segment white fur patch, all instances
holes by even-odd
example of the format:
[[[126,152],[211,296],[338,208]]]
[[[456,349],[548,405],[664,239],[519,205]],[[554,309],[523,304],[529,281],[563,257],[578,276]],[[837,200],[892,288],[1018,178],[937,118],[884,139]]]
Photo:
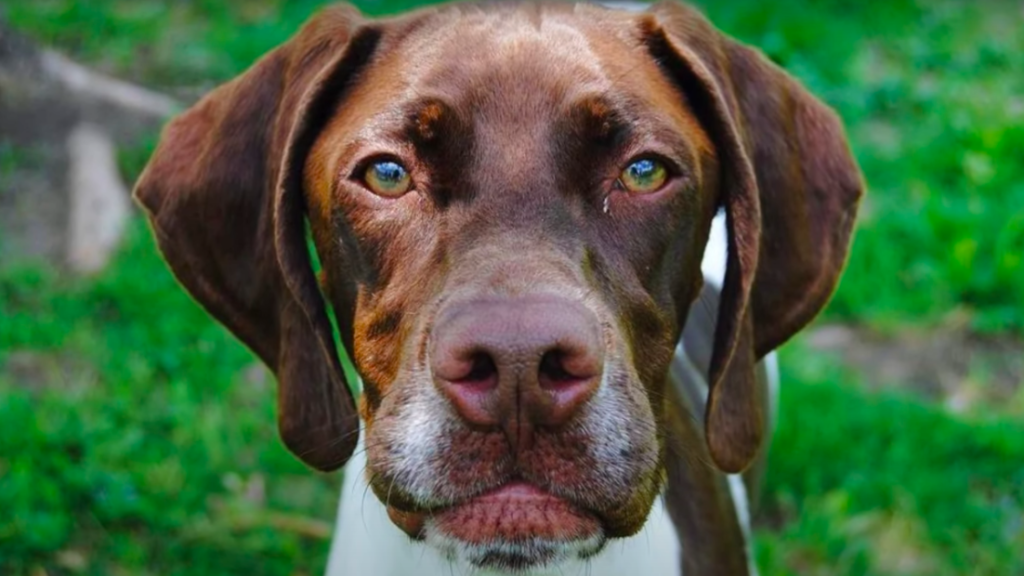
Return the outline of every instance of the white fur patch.
[[[591,556],[599,550],[603,539],[599,534],[586,539],[566,542],[537,538],[524,542],[497,542],[489,544],[469,544],[447,536],[437,529],[433,520],[428,520],[425,528],[426,544],[434,548],[453,566],[479,566],[490,555],[497,554],[523,556],[536,556],[542,554],[550,559],[545,565],[529,572],[533,574],[542,574],[552,570],[564,571],[567,564],[573,564],[578,558]],[[490,573],[490,570],[477,570]]]
[[[758,571],[751,548],[752,541],[750,512],[749,509],[749,501],[744,481],[742,475],[738,474],[730,474],[728,477],[730,491],[740,526],[744,535],[745,545],[745,549],[748,565],[748,572],[749,576],[758,576]]]
[[[439,493],[435,482],[441,475],[424,473],[436,466],[438,447],[443,444],[439,441],[446,436],[446,420],[443,416],[449,409],[448,403],[430,386],[422,386],[412,391],[410,400],[398,408],[401,410],[400,419],[403,424],[402,433],[389,435],[393,443],[389,469],[395,473],[396,480],[401,482],[404,490],[424,504],[430,504],[435,502]],[[416,380],[429,382],[429,375],[413,375]]]
[[[719,289],[723,288],[726,269],[726,263],[728,251],[728,241],[725,211],[720,209],[712,221],[710,232],[701,265],[701,269],[706,282]]]
[[[638,459],[643,458],[642,462],[624,462],[621,454],[635,446],[643,446],[638,440],[648,435],[656,435],[649,403],[646,398],[629,400],[629,390],[616,390],[613,384],[613,362],[606,362],[600,385],[594,396],[585,406],[581,421],[589,439],[588,451],[596,462],[602,463],[603,481],[617,481],[615,488],[621,492],[627,492],[636,488],[630,484],[638,464],[653,470],[657,465],[657,452],[652,449],[646,452],[639,448],[634,451]],[[638,409],[643,412],[635,421],[634,415]]]
[[[632,12],[641,12],[645,10],[649,7],[649,4],[641,2],[617,1],[607,1],[599,3],[608,8]]]

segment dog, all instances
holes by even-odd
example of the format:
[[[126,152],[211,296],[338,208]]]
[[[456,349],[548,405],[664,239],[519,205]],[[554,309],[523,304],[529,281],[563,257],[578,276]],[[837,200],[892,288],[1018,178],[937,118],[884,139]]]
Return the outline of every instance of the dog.
[[[773,416],[772,352],[813,318],[831,296],[843,268],[864,183],[836,114],[758,52],[722,35],[694,8],[668,1],[638,13],[583,4],[451,4],[375,21],[342,4],[319,12],[291,39],[169,123],[135,190],[168,265],[194,298],[258,355],[277,376],[278,428],[287,448],[315,470],[334,470],[348,463],[329,575],[544,574],[747,575],[757,573],[748,551],[747,494],[755,496]],[[339,358],[338,342],[353,360],[363,387],[356,403]]]

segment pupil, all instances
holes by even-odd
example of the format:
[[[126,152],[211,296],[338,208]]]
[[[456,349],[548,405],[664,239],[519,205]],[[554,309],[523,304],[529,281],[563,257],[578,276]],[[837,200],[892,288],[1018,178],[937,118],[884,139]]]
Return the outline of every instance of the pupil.
[[[631,168],[631,172],[634,178],[641,179],[645,179],[651,176],[654,171],[654,162],[650,160],[641,160],[632,164]]]
[[[399,182],[404,176],[404,170],[401,166],[394,162],[382,162],[375,165],[375,170],[379,179],[391,183]]]

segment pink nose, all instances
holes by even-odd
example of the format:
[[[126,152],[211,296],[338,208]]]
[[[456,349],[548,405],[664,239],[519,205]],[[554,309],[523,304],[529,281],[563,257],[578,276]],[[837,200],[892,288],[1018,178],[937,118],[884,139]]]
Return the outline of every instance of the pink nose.
[[[439,315],[431,335],[430,356],[434,382],[464,420],[472,425],[501,427],[516,450],[529,447],[536,427],[554,428],[565,424],[597,390],[602,376],[604,357],[602,332],[595,316],[578,302],[554,297],[530,297],[477,300],[449,305]]]

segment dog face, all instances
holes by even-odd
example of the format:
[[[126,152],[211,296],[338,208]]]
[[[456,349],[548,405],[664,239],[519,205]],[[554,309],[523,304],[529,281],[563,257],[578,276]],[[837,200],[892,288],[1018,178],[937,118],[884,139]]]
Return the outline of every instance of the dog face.
[[[639,45],[571,12],[519,9],[460,14],[453,24],[444,13],[407,35],[400,44],[368,67],[313,146],[305,164],[305,192],[316,245],[325,263],[327,292],[333,301],[352,310],[355,360],[366,387],[361,409],[366,425],[370,484],[403,529],[445,546],[471,541],[573,540],[577,554],[592,554],[607,536],[624,536],[639,530],[660,487],[662,454],[658,431],[665,375],[686,311],[700,286],[699,261],[716,204],[718,168],[713,146],[680,92]],[[494,508],[495,490],[512,483],[536,487],[552,496],[519,507],[562,506],[564,513],[529,512],[537,517],[505,529],[491,522],[480,495]],[[402,172],[399,191],[382,190],[376,172],[383,168]],[[471,555],[501,562],[500,552],[484,547]],[[554,547],[536,554],[561,556]]]
[[[523,569],[596,554],[608,539],[637,533],[664,481],[666,374],[688,310],[701,288],[700,263],[712,216],[724,207],[729,223],[730,251],[711,368],[706,427],[709,454],[723,471],[741,470],[757,452],[763,430],[751,372],[756,359],[794,333],[823,305],[841,269],[862,184],[835,117],[781,72],[748,50],[724,39],[693,11],[670,3],[640,16],[580,5],[448,6],[382,22],[366,22],[348,8],[327,11],[234,82],[219,89],[171,125],[137,189],[171,266],[197,299],[261,356],[278,375],[281,435],[298,455],[317,468],[335,468],[351,454],[358,429],[344,386],[320,290],[313,279],[301,229],[306,218],[323,268],[319,286],[337,315],[341,338],[365,383],[358,409],[365,424],[369,483],[398,527],[479,567]]]

